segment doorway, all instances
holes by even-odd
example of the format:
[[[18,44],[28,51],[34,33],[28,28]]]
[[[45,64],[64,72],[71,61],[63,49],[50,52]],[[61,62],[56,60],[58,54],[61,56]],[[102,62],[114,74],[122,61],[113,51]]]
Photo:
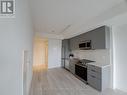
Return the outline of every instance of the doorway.
[[[39,71],[43,69],[47,69],[48,67],[48,39],[46,39],[39,37],[35,37],[34,42],[34,50],[33,54],[34,52],[33,56],[34,54],[33,59],[33,70]]]

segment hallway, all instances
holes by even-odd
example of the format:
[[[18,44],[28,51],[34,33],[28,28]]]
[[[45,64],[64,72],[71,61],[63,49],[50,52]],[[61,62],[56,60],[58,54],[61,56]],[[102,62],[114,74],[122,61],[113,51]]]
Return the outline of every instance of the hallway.
[[[126,95],[126,94],[116,90],[116,91],[111,90],[109,89],[101,93],[95,90],[89,86],[85,84],[72,75],[72,74],[65,70],[61,68],[53,68],[55,69],[50,69],[48,70],[44,69],[34,70],[33,74],[32,87],[31,85],[30,95]]]

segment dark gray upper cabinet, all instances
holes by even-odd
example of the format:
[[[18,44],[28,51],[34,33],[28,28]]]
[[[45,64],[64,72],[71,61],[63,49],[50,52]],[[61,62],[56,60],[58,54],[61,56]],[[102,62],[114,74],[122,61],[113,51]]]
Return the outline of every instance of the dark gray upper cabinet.
[[[69,44],[69,39],[66,39],[62,40],[62,58],[69,58],[70,50],[70,44],[69,46],[70,42]]]
[[[79,43],[83,43],[86,39],[87,41],[86,36],[85,34],[85,33],[72,38],[70,38],[70,49],[73,50],[78,50],[79,48]]]
[[[103,27],[100,27],[91,31],[87,32],[86,35],[86,39],[91,40],[92,45],[92,49],[106,49],[110,47],[109,44],[110,46],[110,28],[106,26],[101,26]]]
[[[73,50],[77,50],[79,48],[78,45],[79,41],[79,37],[76,36],[76,37],[71,38],[70,41],[70,49]]]
[[[106,26],[102,26],[102,27],[97,28],[88,32],[82,34],[72,38],[70,38],[70,49],[73,50],[78,50],[79,48],[79,43],[81,43],[87,40],[91,40],[92,49],[106,49],[110,47],[109,44],[110,46],[110,28]]]

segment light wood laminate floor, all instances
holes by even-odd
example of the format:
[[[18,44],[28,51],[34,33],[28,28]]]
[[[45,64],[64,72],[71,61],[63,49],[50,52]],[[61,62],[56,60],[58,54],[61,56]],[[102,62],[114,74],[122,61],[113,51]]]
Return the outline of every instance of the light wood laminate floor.
[[[45,69],[37,71],[35,69],[33,73],[33,78],[30,91],[30,95],[127,95],[127,93],[119,92],[121,91],[108,89],[107,90],[103,92],[99,92],[96,90],[85,84],[69,72],[61,68],[56,68],[47,70]]]

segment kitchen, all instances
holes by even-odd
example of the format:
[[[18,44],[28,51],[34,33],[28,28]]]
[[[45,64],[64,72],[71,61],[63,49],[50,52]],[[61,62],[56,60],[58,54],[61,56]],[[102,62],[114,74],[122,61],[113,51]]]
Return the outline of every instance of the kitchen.
[[[62,40],[62,67],[69,71],[75,76],[81,80],[85,83],[89,85],[99,91],[103,91],[104,90],[111,87],[111,73],[110,56],[111,58],[110,51],[110,44],[111,42],[110,37],[111,31],[110,27],[106,26],[102,26],[95,29],[93,29],[85,33],[84,33],[72,38]]]

